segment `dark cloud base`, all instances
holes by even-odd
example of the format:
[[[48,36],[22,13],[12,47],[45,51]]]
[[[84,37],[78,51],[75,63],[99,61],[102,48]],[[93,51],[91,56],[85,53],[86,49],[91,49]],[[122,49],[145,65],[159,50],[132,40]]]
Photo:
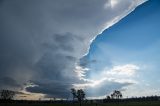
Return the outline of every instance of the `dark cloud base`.
[[[46,94],[46,96],[63,97],[68,97],[69,89],[73,87],[72,83],[73,84],[78,83],[85,83],[84,81],[80,80],[75,69],[76,65],[79,61],[87,52],[89,48],[92,39],[96,37],[101,30],[105,28],[104,23],[112,21],[116,17],[120,15],[125,15],[132,10],[129,9],[127,13],[123,13],[124,10],[132,4],[132,2],[125,2],[121,7],[120,3],[117,7],[119,11],[115,11],[110,5],[110,0],[99,0],[101,1],[93,0],[82,1],[80,0],[36,0],[0,0],[0,89],[15,89],[20,90],[25,87],[27,82],[32,82],[36,86],[26,88],[27,91],[35,93],[39,93]],[[105,3],[109,3],[108,7],[103,8]],[[135,8],[134,4],[132,8]]]

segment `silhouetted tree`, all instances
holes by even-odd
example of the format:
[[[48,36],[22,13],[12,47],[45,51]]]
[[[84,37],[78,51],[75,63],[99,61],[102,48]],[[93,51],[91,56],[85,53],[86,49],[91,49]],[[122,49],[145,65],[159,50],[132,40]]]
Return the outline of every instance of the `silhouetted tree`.
[[[114,99],[114,94],[111,94],[111,99]]]
[[[53,100],[56,101],[56,97],[53,97]]]
[[[85,94],[83,90],[81,89],[79,90],[77,90],[77,96],[79,103],[80,101],[80,106],[81,106],[81,104],[85,97]]]
[[[120,91],[116,90],[111,94],[111,98],[114,99],[118,99],[122,98],[122,93]]]
[[[80,104],[80,106],[81,106],[82,102],[83,101],[85,97],[85,93],[82,89],[76,90],[73,88],[72,87],[71,92],[73,96],[73,101],[76,97],[77,98]]]
[[[106,97],[108,100],[112,98],[109,96]]]
[[[9,100],[13,99],[14,95],[15,97],[15,92],[14,91],[6,90],[1,90],[0,94],[1,92],[0,98],[3,100]]]
[[[73,96],[73,102],[77,96],[76,95],[76,91],[73,87],[71,90],[71,92]]]

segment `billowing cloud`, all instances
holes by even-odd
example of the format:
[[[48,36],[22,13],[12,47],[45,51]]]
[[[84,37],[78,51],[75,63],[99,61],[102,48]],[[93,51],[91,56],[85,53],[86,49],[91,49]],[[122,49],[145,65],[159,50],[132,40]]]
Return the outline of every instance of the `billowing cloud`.
[[[95,37],[105,29],[111,26],[117,22],[135,9],[137,6],[146,1],[147,0],[119,0],[115,1],[109,0],[86,0],[84,1],[78,0],[15,0],[1,0],[0,3],[0,70],[0,89],[12,89],[21,90],[25,86],[28,81],[33,83],[38,86],[30,86],[26,88],[27,91],[32,92],[46,94],[49,96],[66,97],[66,94],[73,85],[74,84],[82,82],[79,78],[78,74],[75,70],[80,58],[81,58],[88,52],[90,44]],[[7,80],[7,84],[3,82]]]
[[[140,68],[136,65],[132,64],[125,64],[127,65],[123,65],[115,66],[110,69],[105,69],[101,71],[99,71],[99,74],[96,74],[96,76],[92,78],[96,78],[94,79],[84,79],[86,78],[82,79],[87,82],[86,83],[76,84],[74,84],[74,87],[78,89],[80,88],[85,89],[86,92],[89,97],[94,97],[98,96],[100,97],[107,94],[109,95],[110,93],[111,92],[116,89],[120,90],[124,90],[124,88],[130,85],[137,83],[137,82],[134,78],[137,72]],[[98,76],[98,79],[97,77]]]
[[[114,66],[113,69],[112,69],[108,71],[104,71],[103,74],[104,75],[112,77],[114,76],[118,77],[122,76],[123,77],[130,77],[134,75],[135,73],[139,68],[138,66],[131,64],[125,64],[127,65],[119,66]]]

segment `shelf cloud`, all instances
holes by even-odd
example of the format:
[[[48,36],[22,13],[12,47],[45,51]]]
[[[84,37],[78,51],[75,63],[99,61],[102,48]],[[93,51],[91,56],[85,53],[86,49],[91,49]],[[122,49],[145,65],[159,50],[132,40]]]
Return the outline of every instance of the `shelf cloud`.
[[[113,25],[120,20],[130,13],[138,6],[147,0],[0,0],[0,67],[0,89],[5,89],[20,90],[24,89],[28,92],[37,93],[41,93],[46,95],[46,97],[62,97],[66,98],[74,84],[84,83],[88,82],[80,79],[85,73],[85,68],[82,72],[78,72],[76,67],[80,67],[79,64],[79,60],[89,52],[89,48],[92,42],[96,37],[106,29]],[[30,82],[38,86],[29,86],[25,87],[28,83]],[[117,83],[113,83],[114,86]],[[77,74],[81,73],[82,75]]]

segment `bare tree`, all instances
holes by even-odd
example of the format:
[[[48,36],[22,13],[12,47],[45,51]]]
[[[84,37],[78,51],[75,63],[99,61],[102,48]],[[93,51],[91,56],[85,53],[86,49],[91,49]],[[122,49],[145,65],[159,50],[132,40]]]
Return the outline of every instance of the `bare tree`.
[[[1,92],[0,98],[3,100],[12,100],[15,95],[15,92],[14,91],[6,90],[1,90],[0,94]]]

